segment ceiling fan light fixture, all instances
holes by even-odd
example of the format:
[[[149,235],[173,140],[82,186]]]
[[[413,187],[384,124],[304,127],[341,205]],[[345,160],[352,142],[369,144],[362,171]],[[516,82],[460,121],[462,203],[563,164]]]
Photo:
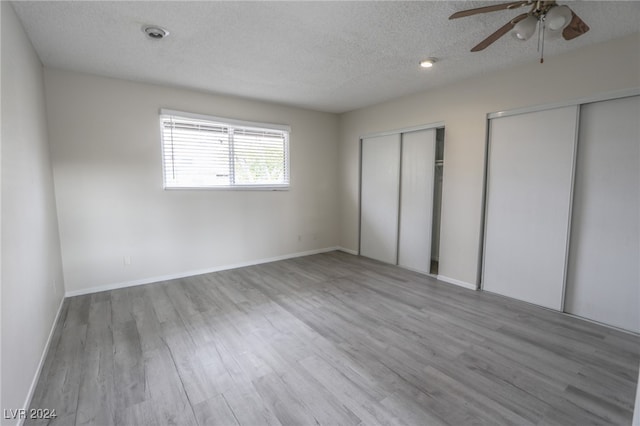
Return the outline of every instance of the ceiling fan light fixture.
[[[517,23],[514,27],[513,31],[513,35],[518,39],[524,41],[528,40],[535,32],[537,27],[538,20],[535,16],[529,15],[529,16]]]
[[[572,18],[572,14],[571,9],[567,6],[557,6],[553,7],[547,12],[545,16],[545,20],[546,28],[550,31],[557,32],[561,31],[568,26]]]
[[[434,58],[428,58],[420,62],[420,66],[423,68],[431,68],[436,63],[436,59]]]
[[[516,16],[472,48],[470,52],[478,52],[484,50],[506,34],[510,32],[513,37],[521,41],[529,40],[537,31],[538,35],[538,49],[541,53],[542,58],[545,38],[550,40],[557,39],[572,40],[584,34],[590,30],[589,26],[573,11],[567,6],[559,6],[555,0],[520,0],[520,1],[497,4],[491,4],[487,6],[458,11],[451,15],[448,19],[455,19],[480,14],[504,10],[509,10],[525,6],[529,7],[529,11]]]

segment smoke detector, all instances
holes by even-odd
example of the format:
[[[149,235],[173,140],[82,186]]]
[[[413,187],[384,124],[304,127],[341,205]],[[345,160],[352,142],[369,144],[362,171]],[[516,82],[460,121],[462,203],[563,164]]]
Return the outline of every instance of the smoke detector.
[[[155,40],[159,40],[164,38],[168,36],[170,32],[165,29],[158,26],[152,25],[146,25],[142,27],[142,31],[150,38]]]

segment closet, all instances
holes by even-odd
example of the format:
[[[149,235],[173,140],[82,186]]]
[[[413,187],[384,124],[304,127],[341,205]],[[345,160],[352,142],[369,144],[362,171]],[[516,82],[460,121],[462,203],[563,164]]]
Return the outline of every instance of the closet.
[[[563,108],[498,118],[490,121],[489,161],[487,179],[487,210],[485,230],[484,267],[483,286],[485,290],[555,309],[560,310],[562,305],[572,182],[578,107],[574,106]]]
[[[623,98],[521,113],[490,115],[488,144],[482,284],[484,290],[640,333],[640,227],[639,197],[640,193],[640,95]]]
[[[401,141],[400,134],[367,138],[362,141],[361,190],[360,255],[389,263],[397,263],[398,222],[399,214],[398,203],[400,191],[400,155]]]
[[[566,312],[640,333],[640,96],[626,98],[588,104],[581,106],[579,142],[576,163],[576,172],[567,281]]]
[[[430,273],[432,261],[434,201],[434,193],[436,170],[436,127],[400,133],[362,138],[361,146],[361,189],[360,212],[360,255],[393,264],[422,273]]]

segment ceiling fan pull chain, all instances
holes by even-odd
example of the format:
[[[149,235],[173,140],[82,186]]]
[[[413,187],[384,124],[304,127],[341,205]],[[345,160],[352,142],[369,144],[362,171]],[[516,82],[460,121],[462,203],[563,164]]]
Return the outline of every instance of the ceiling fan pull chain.
[[[543,57],[544,53],[544,47],[545,27],[544,16],[540,16],[538,22],[538,42],[537,51],[540,52],[540,63],[543,63],[544,61]]]
[[[541,34],[540,51],[541,54],[540,59],[540,64],[544,63],[544,51],[545,31],[545,21],[544,17],[542,17],[539,22],[540,22],[540,30],[539,30]]]

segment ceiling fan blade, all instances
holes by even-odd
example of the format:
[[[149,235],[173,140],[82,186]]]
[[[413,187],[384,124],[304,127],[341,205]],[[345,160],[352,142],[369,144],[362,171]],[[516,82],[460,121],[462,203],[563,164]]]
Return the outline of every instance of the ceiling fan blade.
[[[494,5],[471,9],[460,11],[453,14],[448,19],[454,19],[473,15],[477,14],[490,12],[509,9],[512,9],[531,4],[531,2],[527,0],[520,1]]]
[[[562,35],[565,40],[571,40],[589,31],[590,27],[580,18],[575,14],[572,10],[572,19],[567,27],[563,30]]]
[[[502,27],[489,36],[477,45],[471,49],[471,52],[475,52],[483,50],[496,41],[501,37],[508,32],[520,21],[527,17],[528,15],[527,13],[523,13],[510,21]]]

